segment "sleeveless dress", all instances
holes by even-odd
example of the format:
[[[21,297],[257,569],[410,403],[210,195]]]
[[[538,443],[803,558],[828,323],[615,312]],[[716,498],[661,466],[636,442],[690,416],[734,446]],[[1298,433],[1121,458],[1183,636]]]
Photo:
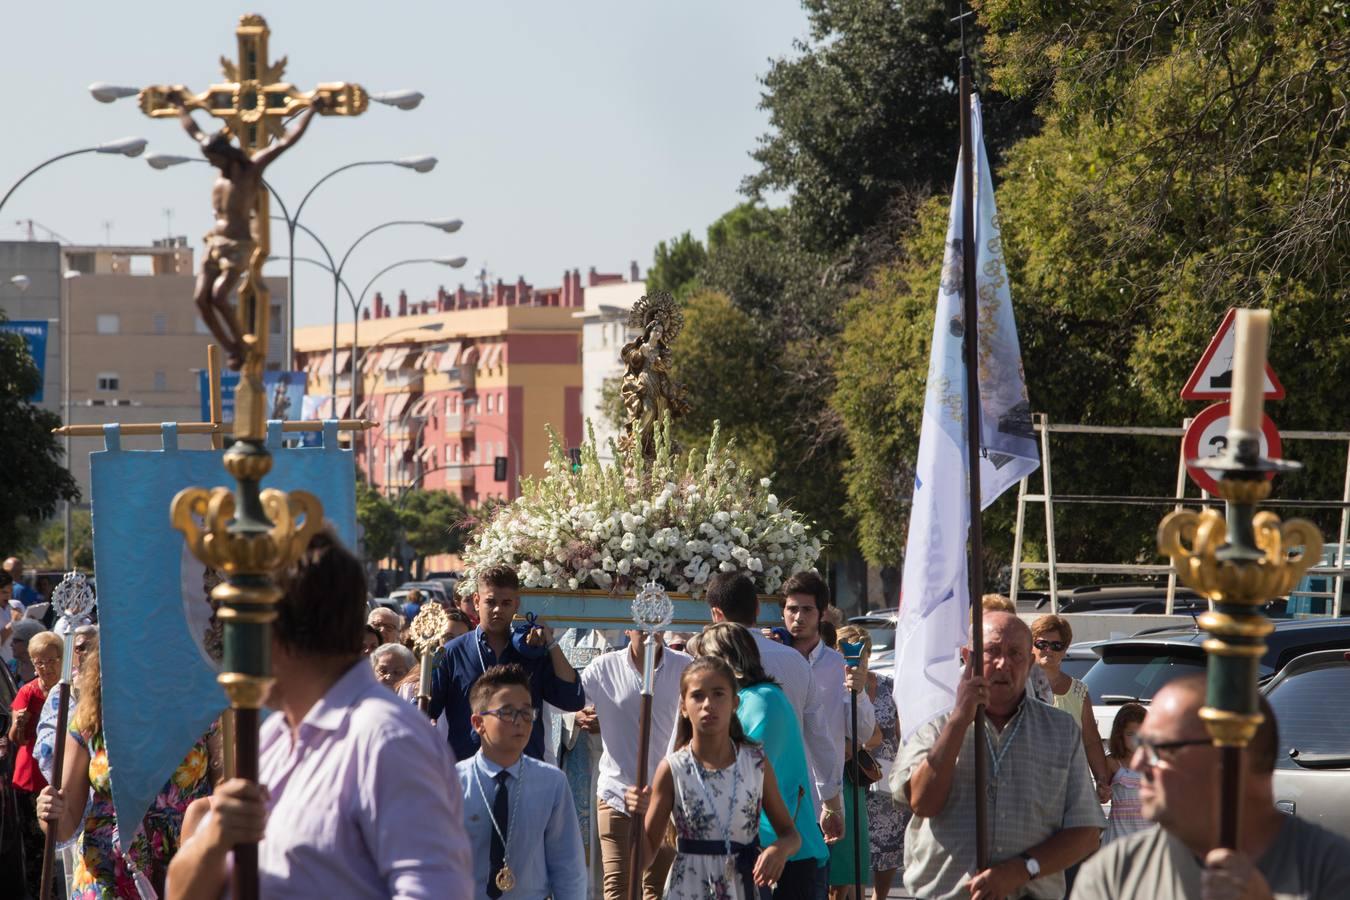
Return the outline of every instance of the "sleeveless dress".
[[[1102,842],[1102,846],[1115,839],[1124,837],[1148,828],[1153,824],[1142,816],[1139,794],[1141,773],[1122,765],[1112,776],[1111,785],[1112,796],[1110,817]]]
[[[678,842],[707,841],[721,844],[727,836],[724,829],[730,821],[729,841],[743,845],[758,845],[765,754],[758,746],[739,745],[734,765],[715,771],[703,769],[687,746],[667,756],[675,785],[674,820]],[[664,896],[676,900],[755,900],[753,893],[747,894],[741,873],[735,869],[736,855],[677,852],[666,883]]]
[[[1085,684],[1079,679],[1071,678],[1071,683],[1067,693],[1054,695],[1053,705],[1058,709],[1068,712],[1081,727],[1084,702],[1088,695],[1088,690]]]

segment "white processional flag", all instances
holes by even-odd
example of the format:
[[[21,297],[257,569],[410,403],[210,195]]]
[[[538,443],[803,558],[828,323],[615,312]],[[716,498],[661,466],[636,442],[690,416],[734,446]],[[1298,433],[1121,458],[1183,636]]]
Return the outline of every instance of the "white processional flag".
[[[961,219],[964,193],[958,160],[932,343],[901,588],[901,606],[897,629],[894,693],[904,739],[952,707],[961,670],[960,649],[968,644],[970,616],[966,547],[969,519],[965,409],[965,373],[962,350],[963,319]],[[972,98],[972,145],[976,150],[974,180],[978,187],[975,203],[976,278],[979,310],[978,347],[981,412],[981,509],[990,506],[1006,489],[1037,469],[1039,456],[1033,431],[1009,289],[1003,258],[990,170],[984,147],[978,98]]]

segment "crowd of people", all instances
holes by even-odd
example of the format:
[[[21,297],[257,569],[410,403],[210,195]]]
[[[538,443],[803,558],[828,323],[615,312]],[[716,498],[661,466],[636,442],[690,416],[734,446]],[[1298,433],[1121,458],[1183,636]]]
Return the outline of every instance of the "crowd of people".
[[[908,896],[927,898],[1332,898],[1350,897],[1350,843],[1275,808],[1271,783],[1278,728],[1270,709],[1248,753],[1238,849],[1217,849],[1218,759],[1201,723],[1204,678],[1177,678],[1148,706],[1122,704],[1103,743],[1086,689],[1060,666],[1073,636],[1068,619],[1045,615],[1028,627],[1004,597],[984,597],[983,675],[968,662],[951,711],[903,738],[891,678],[871,672],[869,632],[841,622],[824,580],[812,572],[796,574],[783,585],[782,627],[763,629],[754,583],[742,573],[717,573],[706,586],[710,625],[695,633],[656,634],[647,751],[641,748],[643,631],[556,634],[545,621],[522,617],[519,581],[506,566],[478,572],[476,592],[447,607],[436,653],[414,654],[409,617],[434,598],[413,596],[406,611],[368,607],[363,566],[326,531],[285,576],[272,634],[273,685],[261,733],[258,783],[226,777],[218,725],[192,746],[128,842],[120,839],[101,718],[97,625],[75,628],[71,714],[66,735],[57,734],[55,686],[62,666],[62,640],[34,610],[42,597],[21,584],[21,561],[0,572],[0,597],[11,611],[0,630],[4,805],[0,821],[0,896],[37,896],[45,834],[57,841],[68,897],[226,897],[236,844],[257,842],[262,897],[626,898],[635,878],[645,897],[852,900],[855,881],[881,900],[901,878]],[[975,742],[985,743],[990,866],[977,866]],[[59,786],[49,783],[58,740],[66,758]],[[985,707],[985,734],[976,734],[976,708]]]

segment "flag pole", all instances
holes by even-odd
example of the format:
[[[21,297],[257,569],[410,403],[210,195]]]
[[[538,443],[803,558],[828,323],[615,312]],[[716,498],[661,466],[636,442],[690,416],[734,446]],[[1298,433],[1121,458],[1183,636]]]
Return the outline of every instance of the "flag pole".
[[[971,656],[974,676],[984,676],[982,623],[983,565],[980,470],[981,450],[981,409],[979,385],[978,304],[976,281],[974,152],[972,129],[971,64],[964,51],[964,20],[962,26],[963,50],[960,62],[959,90],[960,98],[961,182],[963,190],[962,228],[962,249],[963,353],[966,387],[965,396],[969,515],[969,539],[968,576],[971,611]],[[987,792],[987,752],[985,739],[985,706],[977,706],[974,725],[976,853],[977,872],[989,867]]]

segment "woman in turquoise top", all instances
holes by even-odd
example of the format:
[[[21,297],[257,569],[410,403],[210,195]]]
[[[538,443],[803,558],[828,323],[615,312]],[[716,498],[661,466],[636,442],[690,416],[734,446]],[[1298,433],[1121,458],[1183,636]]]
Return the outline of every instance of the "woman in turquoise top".
[[[801,848],[787,863],[772,896],[776,900],[815,898],[818,884],[823,887],[829,855],[819,824],[813,786],[805,754],[803,738],[796,712],[780,686],[764,671],[757,645],[747,630],[739,625],[724,623],[707,627],[686,646],[694,656],[715,656],[729,664],[737,676],[739,701],[737,716],[747,737],[761,745],[775,772],[780,792],[802,840]],[[767,817],[761,810],[760,819],[760,843],[767,847],[777,839]]]

